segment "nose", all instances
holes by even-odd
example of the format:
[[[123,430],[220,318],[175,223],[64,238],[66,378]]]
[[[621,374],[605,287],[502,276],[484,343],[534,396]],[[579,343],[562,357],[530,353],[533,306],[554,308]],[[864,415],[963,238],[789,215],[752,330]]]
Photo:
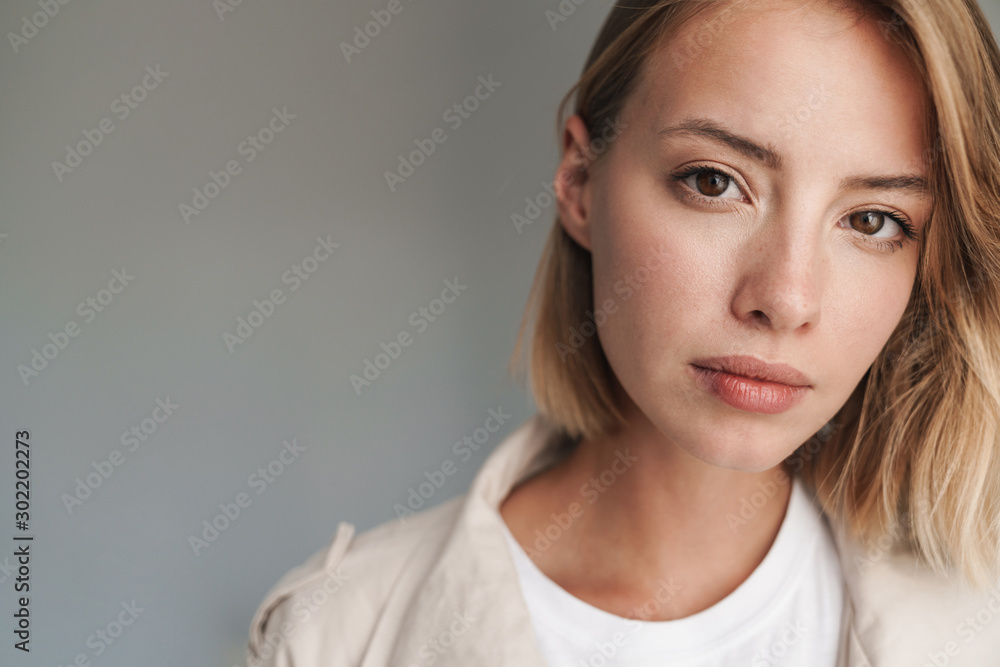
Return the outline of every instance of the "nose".
[[[797,220],[793,215],[775,216],[750,236],[740,251],[738,280],[732,303],[733,314],[741,321],[754,327],[785,331],[812,329],[818,324],[821,312],[822,280],[825,265],[820,234],[816,225],[803,224],[800,206]]]

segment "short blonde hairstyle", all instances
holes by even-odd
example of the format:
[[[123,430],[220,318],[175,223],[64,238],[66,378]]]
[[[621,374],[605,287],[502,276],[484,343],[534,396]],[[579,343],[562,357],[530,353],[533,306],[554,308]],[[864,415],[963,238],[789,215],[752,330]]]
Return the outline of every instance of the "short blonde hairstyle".
[[[935,205],[925,230],[914,289],[901,321],[852,395],[829,423],[785,460],[813,490],[828,515],[842,518],[863,541],[902,541],[938,573],[957,567],[974,586],[983,587],[1000,579],[1000,260],[1000,55],[993,32],[975,0],[881,0],[838,4],[861,19],[877,21],[885,37],[906,53],[926,84],[930,112],[926,127],[929,149],[919,166],[927,168]],[[623,392],[596,336],[567,355],[571,331],[590,319],[586,311],[594,308],[590,254],[567,234],[556,216],[535,276],[510,363],[511,374],[522,382],[530,369],[531,390],[538,409],[567,440],[613,433],[624,425],[617,398]],[[561,138],[570,101],[591,133],[615,119],[637,84],[648,56],[689,22],[711,12],[715,16],[696,34],[674,48],[674,58],[695,57],[712,39],[734,4],[732,0],[631,0],[613,7],[592,47],[581,78],[560,101],[556,130]],[[522,353],[529,319],[533,322],[529,362]]]

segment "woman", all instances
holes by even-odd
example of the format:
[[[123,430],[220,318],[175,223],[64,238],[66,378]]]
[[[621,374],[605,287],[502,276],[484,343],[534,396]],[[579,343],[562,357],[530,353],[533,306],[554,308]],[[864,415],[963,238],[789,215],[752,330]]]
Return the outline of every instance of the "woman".
[[[532,389],[540,411],[491,453],[467,495],[353,538],[353,525],[342,522],[331,546],[280,581],[264,600],[251,628],[250,664],[287,665],[838,665],[988,665],[1000,662],[1000,468],[997,429],[1000,412],[1000,52],[974,0],[886,0],[879,2],[631,0],[611,10],[572,95],[576,112],[565,121],[556,185],[558,213],[533,289]]]

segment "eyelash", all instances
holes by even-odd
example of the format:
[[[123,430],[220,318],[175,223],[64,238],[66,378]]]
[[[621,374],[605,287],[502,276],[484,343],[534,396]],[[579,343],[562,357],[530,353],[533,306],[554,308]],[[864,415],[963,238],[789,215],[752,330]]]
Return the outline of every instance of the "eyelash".
[[[868,243],[892,252],[903,248],[904,244],[919,239],[914,227],[907,217],[900,213],[882,209],[864,209],[850,214],[870,212],[878,213],[887,217],[897,224],[903,232],[904,239],[888,241],[861,234]],[[717,168],[697,165],[693,165],[683,170],[670,175],[675,182],[681,183],[692,176],[704,173],[714,173],[725,177],[740,187],[737,179],[727,172]],[[719,200],[719,198],[708,197],[692,191],[684,193],[684,197],[699,202],[713,204]]]

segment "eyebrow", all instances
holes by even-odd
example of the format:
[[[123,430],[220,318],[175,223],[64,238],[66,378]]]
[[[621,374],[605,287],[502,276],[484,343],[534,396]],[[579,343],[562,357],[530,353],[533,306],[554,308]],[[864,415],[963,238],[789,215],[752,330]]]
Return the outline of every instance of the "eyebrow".
[[[673,126],[662,129],[658,132],[658,136],[684,135],[705,137],[726,145],[741,155],[761,163],[773,170],[781,170],[784,163],[782,156],[771,146],[763,146],[750,139],[736,134],[712,119],[704,118],[691,118]],[[860,189],[891,191],[902,191],[921,196],[929,196],[930,190],[927,179],[917,174],[906,174],[893,176],[880,176],[864,175],[847,177],[840,182],[841,190]]]

